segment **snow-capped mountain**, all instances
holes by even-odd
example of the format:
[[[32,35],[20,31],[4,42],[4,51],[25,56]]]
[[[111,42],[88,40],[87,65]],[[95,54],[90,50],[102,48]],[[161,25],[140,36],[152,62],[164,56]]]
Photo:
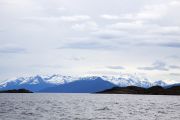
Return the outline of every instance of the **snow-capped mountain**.
[[[162,86],[163,87],[169,85],[163,81],[159,80],[157,82],[156,80],[153,84],[153,86],[158,85],[158,86]]]
[[[77,77],[65,76],[55,74],[53,75],[46,75],[48,76],[42,75],[40,77],[40,75],[28,77],[23,77],[12,79],[6,80],[2,82],[0,82],[0,90],[11,89],[15,89],[24,88],[34,91],[38,91],[42,89],[44,89],[48,87],[51,87],[56,85],[65,84],[71,82],[75,80],[79,80],[78,79]]]
[[[107,81],[113,84],[121,87],[130,86],[135,86],[147,88],[153,86],[158,85],[162,86],[166,86],[167,85],[165,82],[161,81],[152,82],[150,81],[146,78],[140,76],[128,74],[122,74],[118,76],[90,76],[80,77],[66,76],[55,74],[53,75],[40,75],[28,77],[21,77],[13,79],[6,80],[2,82],[0,82],[0,90],[14,89],[25,88],[35,92],[49,87],[52,87],[60,85],[69,83],[74,81],[81,80],[93,80],[99,77],[103,80]]]
[[[133,75],[135,76],[128,74],[122,74],[122,75],[118,77],[110,76],[102,76],[103,79],[113,83],[117,85],[118,86],[122,87],[131,86],[135,86],[147,88],[152,86],[154,84],[151,82],[146,78],[140,77],[141,76],[137,76]]]

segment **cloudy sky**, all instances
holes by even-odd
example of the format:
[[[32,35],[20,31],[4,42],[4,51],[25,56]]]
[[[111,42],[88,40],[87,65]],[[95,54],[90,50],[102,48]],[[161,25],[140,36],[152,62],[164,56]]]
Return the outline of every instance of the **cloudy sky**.
[[[121,73],[126,73],[144,75],[151,79],[156,80],[162,79],[168,81],[172,80],[180,82],[180,5],[180,0],[0,0],[0,79],[5,79],[16,76],[40,74],[49,74],[56,73],[70,75],[117,75]]]

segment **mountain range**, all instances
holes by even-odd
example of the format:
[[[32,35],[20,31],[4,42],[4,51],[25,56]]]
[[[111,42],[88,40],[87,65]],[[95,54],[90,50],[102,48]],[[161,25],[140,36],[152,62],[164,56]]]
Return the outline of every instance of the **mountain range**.
[[[75,92],[82,93],[88,93],[101,91],[107,89],[114,87],[118,87],[135,86],[139,87],[148,88],[154,86],[160,86],[164,87],[168,85],[168,84],[161,80],[160,80],[153,82],[145,78],[134,75],[127,74],[123,74],[117,77],[113,76],[89,76],[81,77],[65,76],[57,74],[53,74],[55,75],[39,75],[28,77],[22,77],[6,80],[0,82],[0,90],[20,89],[24,88],[25,89],[35,92],[56,92],[71,93]]]

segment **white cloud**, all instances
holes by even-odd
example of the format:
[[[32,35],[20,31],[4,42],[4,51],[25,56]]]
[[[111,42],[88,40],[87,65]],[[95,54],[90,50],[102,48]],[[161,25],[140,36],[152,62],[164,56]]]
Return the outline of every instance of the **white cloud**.
[[[99,16],[104,19],[111,20],[118,20],[119,18],[119,16],[115,15],[104,14],[104,15]]]
[[[156,19],[160,18],[166,14],[167,10],[167,9],[166,5],[160,4],[162,5],[157,5],[147,6],[143,9],[145,10],[143,10],[136,15],[136,19]]]
[[[74,15],[70,16],[58,16],[60,17],[56,16],[58,17],[53,16],[47,17],[38,17],[40,16],[36,17],[25,17],[21,19],[26,20],[41,21],[48,21],[55,22],[59,21],[70,22],[79,22],[86,21],[91,19],[91,17],[86,15]]]
[[[86,21],[88,22],[78,23],[72,26],[72,29],[79,31],[90,31],[88,30],[92,31],[90,30],[94,31],[98,29],[98,26],[96,22],[92,21]]]
[[[160,19],[171,14],[173,10],[173,12],[175,12],[179,10],[180,10],[180,1],[175,0],[171,0],[173,1],[162,3],[163,4],[148,5],[143,8],[141,12],[137,13],[135,16],[136,19],[142,19],[149,20]]]
[[[89,20],[92,18],[90,16],[86,15],[74,15],[72,16],[61,16],[60,19],[66,21],[72,22],[75,21],[75,22],[78,21],[82,21]]]
[[[134,21],[136,22],[121,22],[117,23],[107,26],[107,27],[111,29],[122,30],[134,30],[132,31],[137,30],[138,30],[144,27],[146,25],[143,25],[143,23],[139,21]]]
[[[156,28],[148,30],[149,33],[156,34],[170,35],[180,35],[180,27],[178,26],[156,26]]]
[[[58,7],[57,10],[61,11],[65,11],[67,9],[64,7]]]
[[[136,68],[141,65],[151,63],[157,59],[164,58],[164,56],[179,55],[180,41],[180,14],[178,13],[180,10],[180,0],[158,0],[154,1],[152,0],[148,1],[136,0],[116,0],[112,1],[96,0],[87,0],[89,1],[80,0],[76,1],[72,0],[57,0],[53,1],[43,0],[38,1],[34,0],[1,0],[0,9],[0,46],[1,56],[0,65],[3,65],[7,68],[11,69],[11,66],[22,66],[34,65],[42,63],[57,66],[61,65],[66,67],[61,71],[69,73],[76,71],[77,74],[83,74],[88,71],[92,70],[96,71],[96,66],[123,65],[127,68],[127,72],[134,72],[138,71]],[[72,60],[62,59],[71,57],[70,56],[78,57],[79,56],[85,56],[86,60],[74,61],[78,64],[74,64]],[[156,71],[150,70],[152,71],[142,71],[151,76],[154,71],[157,79],[162,78],[163,75],[159,74],[163,70]],[[17,55],[13,54],[12,59],[8,57],[12,54],[3,54],[6,53],[21,53],[28,50],[29,54]],[[24,67],[23,72],[39,72],[39,68],[37,71],[32,70],[28,70],[28,67]],[[178,73],[178,69],[171,69],[167,72]],[[15,43],[18,45],[16,46],[3,46],[9,43]],[[17,70],[13,70],[16,76],[17,71],[22,72],[19,67],[17,67]],[[47,70],[48,68],[45,70],[41,70],[47,72],[51,71],[59,72],[59,70]],[[0,71],[5,76],[9,73],[8,71],[3,73],[4,69]],[[95,66],[94,68],[89,68],[87,71],[87,66]],[[54,49],[61,46],[65,49]],[[150,69],[154,66],[146,66]],[[178,64],[178,59],[174,65]]]

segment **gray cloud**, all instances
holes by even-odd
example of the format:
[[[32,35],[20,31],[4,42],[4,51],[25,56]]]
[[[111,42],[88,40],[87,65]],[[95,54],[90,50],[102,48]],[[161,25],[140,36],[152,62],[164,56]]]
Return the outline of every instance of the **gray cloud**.
[[[128,42],[120,41],[115,41],[117,40],[111,41],[107,40],[106,42],[106,40],[102,41],[98,40],[94,39],[96,40],[92,40],[80,41],[70,43],[66,43],[63,45],[57,48],[60,49],[80,49],[95,50],[108,50],[112,51],[116,50],[123,49],[123,47],[131,47],[129,46],[133,45]]]
[[[95,37],[103,39],[119,39],[126,36],[127,35],[126,31],[119,31],[111,29],[106,29],[103,28],[99,29],[99,30],[92,33]]]
[[[177,60],[180,60],[180,56],[176,55],[172,55],[165,57],[165,58]]]
[[[68,60],[77,61],[81,61],[86,59],[83,57],[70,57],[72,58],[68,58]]]
[[[161,47],[174,48],[180,48],[180,42],[175,42],[173,41],[171,42],[164,40],[164,42],[160,41],[159,43],[157,39],[157,42],[149,42],[141,41],[139,42],[134,44],[135,46],[139,46],[139,47],[143,46],[150,47]]]
[[[6,30],[0,29],[0,32],[4,32]]]
[[[169,65],[169,68],[174,69],[180,69],[180,66],[175,65],[171,65],[170,67]]]
[[[166,63],[165,63],[161,61],[157,61],[153,63],[152,66],[144,67],[140,67],[137,69],[142,70],[155,70],[164,71],[168,71],[169,69],[167,67]]]
[[[108,69],[112,69],[121,70],[126,69],[124,67],[120,66],[107,66]]]
[[[76,43],[70,43],[64,45],[64,46],[57,48],[60,49],[89,49],[93,50],[94,49],[95,50],[100,49],[101,50],[105,50],[114,49],[114,46],[102,43],[96,42],[74,42]]]
[[[23,48],[15,46],[4,46],[0,47],[0,53],[25,53],[28,51],[24,48]]]
[[[157,61],[153,63],[152,66],[144,67],[140,67],[137,69],[142,70],[154,70],[167,71],[171,69],[180,69],[180,66],[176,65],[168,65],[165,63],[161,61]]]
[[[170,73],[171,76],[178,76],[179,78],[180,74],[180,73]]]
[[[180,48],[180,42],[171,42],[167,43],[161,43],[157,44],[157,46],[168,47],[176,48]]]

